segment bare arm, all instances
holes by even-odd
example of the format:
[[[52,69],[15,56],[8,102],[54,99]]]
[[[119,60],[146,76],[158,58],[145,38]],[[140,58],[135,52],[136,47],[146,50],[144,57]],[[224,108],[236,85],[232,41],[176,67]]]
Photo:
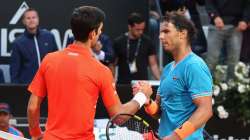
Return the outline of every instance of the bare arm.
[[[149,58],[149,62],[150,68],[155,79],[158,80],[160,79],[160,72],[159,67],[157,61],[156,55],[150,55]]]
[[[160,102],[161,99],[159,95],[156,95],[155,101],[159,107],[159,109],[157,113],[152,116],[153,118],[158,119],[159,119],[161,115]]]
[[[35,95],[33,94],[31,94],[28,105],[27,112],[28,121],[29,125],[29,129],[33,129],[40,128],[39,123],[40,125],[39,119],[40,121],[40,106],[42,102],[43,98]],[[41,133],[39,136],[32,136],[32,140],[35,140],[41,137]]]
[[[212,109],[212,97],[210,96],[206,96],[204,97],[200,97],[196,99],[193,100],[194,104],[196,104],[197,108],[196,110],[188,120],[190,122],[194,125],[195,129],[197,129],[201,127],[211,118],[213,114]],[[163,140],[181,140],[181,138],[175,132],[168,136],[163,138]]]
[[[128,102],[124,104],[121,104],[121,103],[118,97],[118,102],[117,104],[112,106],[112,107],[107,108],[108,112],[110,117],[112,117],[117,114],[123,113],[128,114],[135,114],[140,108],[139,103],[137,101],[133,100],[133,99]],[[142,92],[146,95],[147,99],[149,99],[153,92],[152,89],[151,85],[147,84],[149,83],[145,83],[141,85],[140,90]],[[120,118],[123,120],[129,119],[127,118]]]
[[[118,62],[118,58],[115,58],[114,62],[110,64],[109,63],[109,67],[111,71],[114,78],[115,80],[116,70],[116,66]]]
[[[188,121],[190,121],[195,127],[197,129],[201,127],[211,118],[213,114],[212,107],[212,97],[210,96],[206,96],[204,97],[200,97],[193,100],[194,103],[197,107],[196,111],[195,111],[189,119]]]

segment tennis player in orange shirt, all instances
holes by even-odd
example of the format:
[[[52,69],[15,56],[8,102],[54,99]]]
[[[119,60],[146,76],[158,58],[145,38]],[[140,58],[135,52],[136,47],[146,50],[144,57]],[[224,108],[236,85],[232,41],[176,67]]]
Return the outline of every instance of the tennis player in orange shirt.
[[[74,9],[71,19],[71,28],[76,41],[63,50],[48,54],[43,60],[39,69],[30,85],[29,85],[28,90],[32,93],[30,97],[27,111],[29,126],[29,130],[32,140],[36,140],[41,138],[44,140],[94,140],[93,127],[97,101],[99,94],[102,98],[105,106],[110,116],[111,117],[118,113],[126,113],[133,114],[137,112],[144,103],[148,100],[152,93],[152,87],[146,82],[140,82],[140,92],[137,93],[132,100],[125,104],[122,105],[116,92],[111,71],[97,60],[93,56],[91,49],[96,43],[101,32],[105,15],[103,11],[95,7],[85,6]],[[48,119],[46,125],[46,129],[44,133],[41,130],[39,124],[40,110],[40,106],[43,100],[47,95],[48,101]]]

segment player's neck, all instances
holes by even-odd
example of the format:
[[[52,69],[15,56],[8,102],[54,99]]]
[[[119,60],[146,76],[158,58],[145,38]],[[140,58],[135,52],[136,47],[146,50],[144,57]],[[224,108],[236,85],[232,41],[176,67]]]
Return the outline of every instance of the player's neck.
[[[135,40],[139,38],[135,36],[129,31],[128,34],[129,39]]]
[[[180,46],[179,49],[174,52],[173,51],[173,56],[175,63],[176,64],[186,57],[191,51],[191,47],[189,46]]]
[[[78,40],[74,41],[74,44],[81,47],[89,49],[90,52],[91,50],[91,43],[88,41],[85,42],[77,41]]]
[[[38,28],[27,28],[27,30],[29,33],[34,35],[38,33],[37,32]]]

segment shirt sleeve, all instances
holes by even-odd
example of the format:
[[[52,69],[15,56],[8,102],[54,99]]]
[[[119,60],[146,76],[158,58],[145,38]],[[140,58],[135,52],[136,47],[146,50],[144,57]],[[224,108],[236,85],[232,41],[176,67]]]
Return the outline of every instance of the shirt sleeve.
[[[28,91],[32,92],[31,93],[40,97],[45,97],[47,93],[46,84],[45,77],[45,73],[47,58],[47,57],[46,55],[42,62],[34,78],[31,83],[28,87]]]
[[[118,103],[119,102],[119,98],[117,93],[115,83],[113,79],[113,77],[111,71],[107,68],[106,68],[102,75],[101,93],[102,99],[106,108],[108,108]]]
[[[15,41],[12,45],[12,51],[10,65],[10,70],[11,82],[13,83],[17,83],[21,82],[19,80],[20,71],[21,67],[21,59],[22,61],[20,54],[21,53],[18,47],[18,45]]]
[[[200,97],[207,96],[211,96],[212,94],[212,78],[210,73],[207,67],[200,65],[202,64],[193,63],[188,66],[186,70],[186,75],[187,83],[188,93],[190,93],[192,99],[194,99]]]

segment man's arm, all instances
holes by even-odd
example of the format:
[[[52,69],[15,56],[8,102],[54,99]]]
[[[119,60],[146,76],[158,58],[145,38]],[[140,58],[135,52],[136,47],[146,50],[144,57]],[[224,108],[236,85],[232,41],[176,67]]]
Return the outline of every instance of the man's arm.
[[[194,103],[197,107],[196,111],[194,112],[190,118],[185,122],[188,122],[192,124],[195,130],[200,128],[201,127],[211,118],[213,114],[212,107],[212,97],[210,96],[203,96],[205,97],[200,97],[193,100]],[[181,140],[180,136],[175,132],[171,134],[171,135],[164,138],[163,140]],[[182,126],[182,129],[185,129],[184,126]],[[184,124],[185,126],[185,123]]]
[[[31,94],[28,104],[27,110],[27,114],[29,126],[29,130],[32,137],[32,140],[38,140],[41,136],[42,138],[42,132],[39,125],[40,123],[40,106],[43,100],[43,98],[35,95],[33,94]]]
[[[116,68],[118,61],[119,58],[117,56],[114,60],[114,62],[109,64],[109,67],[111,71],[114,78],[115,80],[116,74]]]
[[[149,58],[149,62],[150,68],[155,79],[158,80],[160,79],[160,72],[159,67],[157,61],[156,55],[150,55]]]
[[[19,77],[21,65],[21,57],[19,53],[20,53],[18,47],[18,45],[14,42],[12,45],[11,61],[10,62],[10,70],[11,82],[14,83],[19,83]]]
[[[141,82],[143,83],[140,83],[140,92],[139,92],[135,95],[133,99],[128,102],[124,104],[121,104],[120,100],[117,94],[117,102],[116,104],[109,107],[107,109],[108,112],[110,117],[112,117],[117,114],[123,113],[128,114],[134,114],[139,110],[142,105],[148,101],[153,92],[152,89],[151,85],[145,82]],[[124,121],[127,119],[128,119],[128,117],[124,118],[118,118],[121,119]]]
[[[212,97],[210,96],[203,96],[205,97],[200,97],[193,100],[194,103],[197,107],[196,111],[195,111],[189,119],[188,121],[189,121],[196,127],[194,128],[199,128],[203,126],[212,116],[213,115],[212,106]]]
[[[155,101],[152,100],[148,103],[150,104],[145,104],[144,108],[146,113],[153,117],[155,119],[160,119],[161,112],[160,105],[160,96],[158,95],[156,95]]]

